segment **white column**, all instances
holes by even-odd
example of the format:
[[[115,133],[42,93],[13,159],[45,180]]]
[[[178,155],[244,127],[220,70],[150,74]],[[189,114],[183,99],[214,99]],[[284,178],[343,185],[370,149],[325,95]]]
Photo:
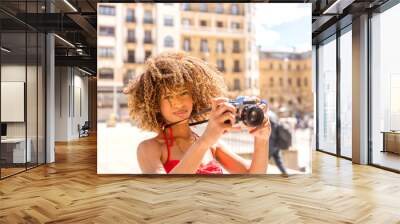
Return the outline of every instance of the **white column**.
[[[368,15],[361,15],[361,16],[353,20],[352,29],[352,74],[352,93],[353,97],[352,102],[352,159],[354,163],[361,164],[368,164],[368,38]]]
[[[55,57],[54,50],[55,46],[54,41],[54,35],[50,33],[46,35],[46,59],[47,63],[46,68],[46,163],[50,163],[55,162],[55,148],[54,144],[55,128],[55,69]]]

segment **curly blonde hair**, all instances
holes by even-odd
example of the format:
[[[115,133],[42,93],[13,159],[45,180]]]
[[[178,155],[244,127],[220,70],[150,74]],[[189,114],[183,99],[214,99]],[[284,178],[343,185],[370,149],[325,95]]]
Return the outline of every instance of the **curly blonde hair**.
[[[182,52],[166,52],[146,59],[144,72],[134,80],[131,80],[124,92],[128,95],[128,103],[129,113],[132,119],[140,128],[150,131],[160,132],[165,124],[165,120],[161,114],[160,105],[160,100],[161,94],[168,90],[174,90],[179,87],[184,86],[189,90],[193,99],[193,107],[192,114],[197,113],[206,108],[210,107],[212,98],[226,95],[226,86],[223,80],[222,73],[218,71],[215,67],[198,58],[194,57]],[[199,121],[205,118],[205,114],[201,115],[196,115],[192,117],[192,121]]]

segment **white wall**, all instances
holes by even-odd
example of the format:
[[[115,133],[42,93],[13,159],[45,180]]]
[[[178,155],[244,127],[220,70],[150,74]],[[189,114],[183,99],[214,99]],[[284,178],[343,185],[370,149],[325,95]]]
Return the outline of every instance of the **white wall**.
[[[55,100],[55,141],[68,141],[79,138],[78,127],[78,123],[81,127],[88,119],[88,78],[84,76],[80,71],[75,68],[69,67],[56,67]]]

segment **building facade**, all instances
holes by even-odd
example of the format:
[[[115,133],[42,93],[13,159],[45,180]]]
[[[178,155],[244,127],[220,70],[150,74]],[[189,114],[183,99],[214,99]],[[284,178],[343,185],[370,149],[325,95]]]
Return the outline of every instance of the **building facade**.
[[[156,4],[146,3],[123,4],[101,3],[98,7],[98,115],[99,121],[105,121],[112,116],[122,121],[128,121],[127,97],[121,92],[128,81],[143,71],[143,65],[146,58],[153,54],[157,54],[164,51],[177,50],[185,51],[191,55],[201,58],[217,68],[222,72],[231,97],[239,95],[259,95],[258,84],[259,71],[258,66],[258,53],[255,41],[255,31],[252,16],[255,12],[254,5],[248,4],[222,3],[160,3]]]
[[[260,52],[260,94],[263,99],[267,99],[274,110],[286,110],[290,112],[313,113],[312,75],[311,52],[301,53],[275,52]]]

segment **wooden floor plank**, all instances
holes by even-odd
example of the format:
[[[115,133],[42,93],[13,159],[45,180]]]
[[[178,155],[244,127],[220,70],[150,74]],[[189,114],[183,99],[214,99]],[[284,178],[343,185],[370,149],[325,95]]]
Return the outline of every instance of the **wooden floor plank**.
[[[313,173],[309,175],[299,175],[286,178],[277,175],[261,176],[207,177],[192,176],[180,177],[172,176],[159,178],[127,175],[101,176],[96,174],[96,138],[93,136],[65,144],[56,144],[56,163],[42,166],[0,181],[0,223],[400,223],[400,175],[368,166],[355,165],[348,161],[318,152],[313,153]]]

